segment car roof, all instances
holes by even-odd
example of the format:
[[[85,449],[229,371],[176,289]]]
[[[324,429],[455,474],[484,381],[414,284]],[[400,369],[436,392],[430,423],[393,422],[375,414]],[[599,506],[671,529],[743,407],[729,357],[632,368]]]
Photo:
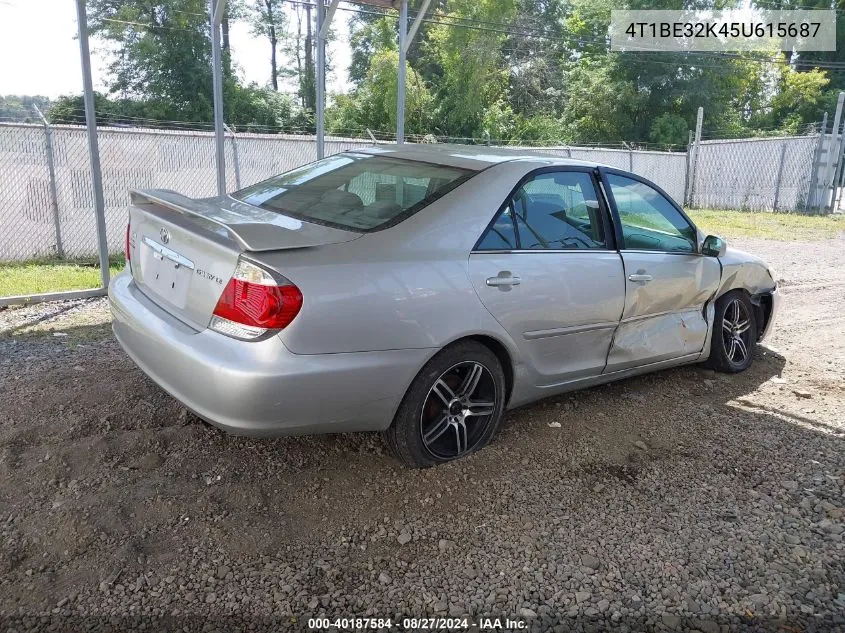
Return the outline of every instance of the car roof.
[[[404,144],[402,145],[382,145],[360,149],[348,150],[357,153],[387,156],[473,170],[481,170],[496,164],[514,161],[529,161],[544,165],[565,165],[595,167],[602,166],[598,163],[562,157],[543,152],[542,148],[532,149],[515,149],[497,147],[445,144]]]

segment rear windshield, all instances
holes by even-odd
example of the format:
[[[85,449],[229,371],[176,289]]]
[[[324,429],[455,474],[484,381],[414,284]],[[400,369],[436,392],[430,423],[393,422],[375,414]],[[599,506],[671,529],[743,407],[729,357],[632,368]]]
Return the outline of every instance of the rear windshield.
[[[388,227],[402,221],[465,181],[476,172],[470,170],[390,157],[351,153],[346,153],[329,157],[269,179],[232,194],[235,198],[252,205],[308,221],[344,229],[366,232]]]

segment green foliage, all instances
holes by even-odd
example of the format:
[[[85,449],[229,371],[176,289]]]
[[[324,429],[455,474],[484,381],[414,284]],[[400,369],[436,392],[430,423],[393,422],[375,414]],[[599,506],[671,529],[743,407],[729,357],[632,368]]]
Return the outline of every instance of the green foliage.
[[[228,125],[242,131],[282,131],[292,128],[298,128],[302,121],[297,120],[294,107],[289,97],[254,85],[244,86],[230,81],[224,90],[225,116]],[[98,126],[123,126],[170,127],[181,119],[171,119],[172,109],[166,101],[146,99],[112,98],[96,92],[95,103]],[[84,124],[85,118],[83,96],[62,96],[54,102],[46,114],[53,124]],[[211,117],[205,121],[190,121],[194,123],[211,123]]]
[[[634,137],[635,125],[644,96],[633,82],[624,77],[617,69],[617,55],[607,54],[597,58],[585,57],[574,64],[566,74],[566,82],[569,87],[563,119],[563,135],[570,143],[603,142],[613,142]]]
[[[655,143],[666,145],[682,145],[687,143],[689,139],[689,128],[685,119],[677,114],[671,113],[664,113],[656,118],[653,123],[651,128],[649,140]]]
[[[126,98],[143,98],[158,103],[166,118],[178,120],[207,121],[212,117],[211,72],[211,53],[207,2],[203,0],[88,0],[90,30],[96,35],[115,46],[117,51],[109,68],[109,93]]]
[[[785,132],[796,133],[807,123],[818,121],[825,106],[825,89],[830,82],[826,73],[815,69],[805,72],[798,72],[788,66],[780,69],[777,92],[773,97],[771,103],[771,118]]]
[[[372,58],[376,53],[389,50],[398,50],[397,35],[397,20],[390,17],[382,17],[376,18],[366,13],[357,18],[363,26],[354,29],[350,37],[350,43],[352,54],[350,65],[348,70],[349,78],[356,86],[360,86],[368,76]]]
[[[115,46],[116,53],[109,67],[108,96],[96,95],[95,104],[100,124],[155,124],[145,120],[205,123],[213,121],[213,109],[210,34],[206,0],[88,0],[91,32]],[[291,126],[294,114],[290,100],[270,90],[253,85],[245,86],[234,77],[224,49],[224,114],[227,124],[247,129],[281,129]],[[49,110],[53,122],[78,123],[85,119],[81,97],[63,97]],[[245,15],[242,5],[236,2],[229,5],[229,18]]]
[[[426,43],[426,55],[437,68],[438,81],[435,87],[438,104],[437,121],[437,132],[456,136],[477,137],[483,135],[485,111],[496,103],[508,89],[508,73],[502,66],[502,45],[506,36],[494,30],[480,30],[450,27],[439,23],[429,31]],[[515,14],[515,0],[454,0],[448,3],[450,17],[485,22],[506,22],[513,19]]]
[[[399,55],[397,50],[389,48],[375,53],[372,58],[366,77],[353,95],[340,95],[336,97],[334,105],[327,109],[327,122],[330,131],[340,134],[347,133],[351,130],[361,131],[365,128],[382,131],[396,129],[396,100],[397,96]],[[406,76],[405,131],[409,134],[425,134],[431,130],[432,118],[433,98],[419,74],[409,67]]]
[[[18,121],[32,123],[40,123],[41,119],[36,114],[33,106],[37,106],[44,114],[50,108],[50,99],[42,96],[36,96],[0,95],[0,121],[8,119]]]
[[[661,145],[685,145],[699,106],[705,110],[705,136],[741,136],[801,132],[834,109],[837,91],[845,86],[845,72],[813,69],[814,62],[845,61],[845,48],[835,52],[745,54],[719,57],[669,53],[614,53],[607,50],[607,34],[611,10],[620,6],[617,0],[435,0],[430,10],[438,18],[424,22],[408,54],[405,130],[409,134],[433,133],[446,136],[546,143],[593,143],[646,142]],[[150,120],[209,123],[213,118],[207,0],[88,0],[91,31],[114,51],[108,71],[107,94],[97,96],[98,119],[103,125],[151,124]],[[297,104],[267,88],[242,83],[224,53],[224,115],[228,125],[251,130],[314,130],[314,92],[313,59],[306,20],[311,6],[289,5],[282,0],[229,0],[228,20],[249,20],[254,33],[268,40],[268,79],[297,76],[301,103]],[[327,109],[327,128],[334,133],[362,133],[365,128],[392,133],[396,126],[398,11],[366,10],[351,19],[349,75],[354,87],[346,94],[334,95]],[[714,9],[738,4],[733,0],[627,0],[627,8]],[[85,118],[80,97],[63,97],[50,106],[50,117],[56,122],[81,123]],[[19,97],[0,99],[0,116],[31,117],[30,109]],[[837,32],[845,38],[845,16],[838,18]],[[421,0],[411,0],[411,10],[420,9]],[[275,63],[277,51],[284,61]]]

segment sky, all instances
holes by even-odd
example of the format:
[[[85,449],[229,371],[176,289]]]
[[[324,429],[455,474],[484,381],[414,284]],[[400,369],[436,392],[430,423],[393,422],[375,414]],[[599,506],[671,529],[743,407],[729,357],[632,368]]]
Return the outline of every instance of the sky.
[[[53,98],[67,94],[80,94],[82,90],[80,56],[77,36],[76,3],[72,0],[0,0],[0,95],[41,95]],[[250,35],[248,24],[234,23],[229,32],[234,61],[242,78],[266,86],[269,81],[269,44],[265,39]],[[328,54],[336,70],[327,77],[327,92],[340,92],[348,89],[347,71],[351,55],[347,41],[347,22],[350,12],[337,11],[333,25],[338,37],[329,46]],[[93,38],[90,42],[94,90],[104,90],[109,53],[103,43]],[[279,87],[284,91],[293,91],[293,85]]]

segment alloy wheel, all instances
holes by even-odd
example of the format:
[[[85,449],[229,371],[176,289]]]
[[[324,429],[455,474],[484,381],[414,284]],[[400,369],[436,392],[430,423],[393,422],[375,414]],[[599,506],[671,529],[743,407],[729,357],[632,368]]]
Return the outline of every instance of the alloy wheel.
[[[725,309],[722,324],[722,338],[725,354],[731,364],[738,366],[745,364],[749,357],[749,350],[751,346],[751,318],[747,306],[740,299],[732,299]]]
[[[429,452],[441,459],[453,459],[473,450],[485,436],[497,407],[498,399],[496,384],[490,371],[481,363],[474,361],[464,361],[453,366],[441,374],[429,391],[422,408],[420,428],[424,445]]]

